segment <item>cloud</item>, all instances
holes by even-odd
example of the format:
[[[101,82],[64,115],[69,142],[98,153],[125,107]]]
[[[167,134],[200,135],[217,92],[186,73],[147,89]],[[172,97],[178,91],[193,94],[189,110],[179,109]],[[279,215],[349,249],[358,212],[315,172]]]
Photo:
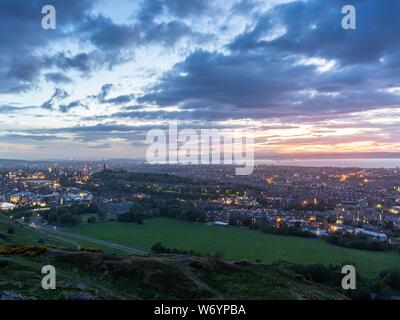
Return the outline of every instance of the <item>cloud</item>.
[[[140,21],[142,21],[146,23],[153,22],[156,17],[162,14],[168,14],[180,18],[185,18],[193,16],[198,16],[206,13],[210,13],[213,3],[213,1],[203,0],[193,0],[189,1],[185,0],[145,0],[142,2],[142,6],[137,15]]]
[[[335,0],[328,2],[312,0],[308,1],[297,1],[276,6],[261,16],[254,26],[237,37],[229,46],[233,50],[277,50],[284,54],[294,54],[312,56],[318,56],[339,61],[342,65],[364,63],[378,63],[379,59],[399,49],[399,45],[393,41],[397,35],[397,31],[400,27],[400,21],[396,18],[400,8],[400,2],[393,2],[383,5],[380,0],[362,1],[355,4],[357,12],[357,29],[352,31],[344,30],[341,26],[341,21],[344,16],[341,12],[341,8],[349,2],[344,0]],[[263,37],[278,26],[283,27],[285,31],[282,35],[267,41]]]
[[[59,111],[63,113],[66,113],[70,111],[70,110],[78,107],[83,106],[81,102],[82,101],[76,100],[66,104],[60,105],[59,107]]]
[[[58,136],[50,135],[40,135],[20,134],[3,134],[5,135],[1,135],[1,137],[3,141],[24,142],[28,140],[41,142],[42,141],[56,141],[67,140],[65,139],[67,138]]]
[[[101,57],[97,57],[95,53],[92,53],[93,57],[91,57],[91,54],[85,53],[80,53],[73,56],[67,56],[65,52],[60,52],[55,55],[50,57],[46,57],[47,63],[50,66],[55,66],[64,71],[68,71],[72,69],[79,71],[83,73],[91,71],[94,67],[103,63],[100,58],[97,62],[96,59]]]
[[[182,21],[174,20],[170,20],[158,22],[150,21],[146,22],[140,21],[136,23],[128,24],[117,24],[109,18],[100,15],[96,16],[91,16],[86,19],[79,28],[82,37],[100,50],[108,56],[111,65],[122,62],[132,54],[128,53],[138,47],[154,44],[165,46],[175,45],[179,41],[184,38],[191,38],[200,40],[204,40],[205,36],[197,32],[194,32],[190,26]]]
[[[309,77],[313,75],[313,67],[296,65],[294,59],[287,59],[284,64],[277,54],[268,56],[244,54],[225,55],[220,53],[198,50],[186,58],[183,62],[176,64],[172,70],[164,74],[160,82],[152,87],[148,93],[137,100],[142,103],[152,103],[162,106],[180,105],[185,108],[202,109],[209,107],[212,111],[216,106],[223,107],[229,112],[235,113],[239,109],[276,108],[291,105],[293,99],[290,95],[295,95],[304,88],[304,83],[309,83]],[[247,112],[242,116],[248,116]]]
[[[28,91],[37,86],[36,79],[41,75],[41,70],[47,67],[45,61],[44,57],[36,53],[55,41],[65,38],[67,30],[82,20],[84,16],[88,14],[96,1],[86,0],[79,1],[57,0],[53,2],[57,9],[57,18],[59,22],[57,29],[50,32],[43,30],[40,23],[42,17],[41,12],[42,6],[46,4],[41,0],[22,1],[3,0],[1,4],[0,17],[0,32],[2,35],[0,39],[0,93],[7,93]]]
[[[90,149],[108,149],[112,147],[112,145],[108,143],[102,143],[104,144],[100,144],[90,145],[87,147]]]
[[[331,2],[309,0],[311,1],[296,1],[279,5],[258,16],[254,23],[249,23],[244,32],[238,35],[226,46],[227,51],[223,52],[200,49],[194,51],[162,76],[159,82],[150,87],[144,95],[138,99],[138,103],[149,103],[163,107],[177,106],[185,110],[192,109],[194,117],[202,110],[209,113],[209,119],[220,119],[221,109],[225,111],[225,119],[235,119],[237,114],[242,114],[243,118],[262,119],[302,116],[313,117],[330,117],[334,115],[385,107],[396,107],[400,105],[400,96],[387,88],[400,86],[399,74],[400,70],[400,45],[393,40],[400,25],[397,14],[400,10],[400,3],[385,5],[375,0],[363,2],[356,6],[359,24],[356,31],[343,30],[341,26],[341,7],[346,2],[339,0]],[[252,3],[247,1],[238,4],[233,10],[250,10]]]
[[[89,17],[85,20],[83,24],[79,27],[85,38],[94,45],[102,50],[116,50],[126,48],[133,45],[138,42],[140,35],[136,27],[132,25],[119,25],[115,23],[110,19],[100,15],[99,16]]]
[[[274,1],[236,0],[219,2],[194,0],[143,0],[128,9],[124,3],[114,10],[105,10],[104,2],[87,0],[77,1],[55,0],[58,22],[56,31],[44,31],[40,25],[42,0],[33,0],[22,4],[17,1],[3,0],[0,12],[0,85],[2,123],[10,127],[27,126],[26,132],[16,132],[15,140],[38,141],[52,135],[69,137],[72,143],[85,143],[94,148],[113,144],[112,139],[128,141],[134,145],[145,133],[145,126],[129,124],[165,123],[170,120],[179,120],[182,125],[239,126],[264,123],[259,130],[299,130],[291,136],[292,144],[305,145],[337,143],[342,139],[325,137],[342,128],[352,133],[342,140],[360,142],[370,139],[372,148],[381,143],[394,144],[400,136],[395,119],[397,115],[373,114],[369,110],[393,110],[400,106],[400,44],[395,41],[400,25],[400,3],[394,1],[383,5],[381,0],[357,1],[357,30],[341,29],[341,6],[348,3],[343,0]],[[30,120],[40,116],[48,121],[47,126],[57,117],[57,124],[71,122],[70,127],[29,131]],[[55,92],[37,107],[42,112],[23,112],[31,108],[26,101],[36,101],[45,92]],[[304,125],[316,127],[308,138],[304,131]],[[279,146],[281,135],[275,133],[269,137]],[[99,76],[95,80],[78,87],[92,76]],[[102,87],[97,94],[90,91],[97,85]],[[120,65],[130,61],[129,69]],[[52,114],[43,110],[58,111]]]
[[[175,18],[193,14],[195,10],[202,10],[203,4],[196,1],[192,4],[179,3],[179,1],[166,2],[161,5],[173,14],[163,21],[146,23],[139,21],[128,23],[119,23],[101,14],[94,15],[92,10],[100,1],[84,0],[80,1],[56,0],[52,2],[57,11],[57,30],[46,31],[41,28],[41,7],[46,4],[41,0],[31,0],[28,4],[12,0],[3,0],[0,15],[0,32],[2,36],[0,40],[0,94],[9,93],[26,92],[40,86],[39,80],[41,75],[48,81],[58,84],[70,83],[70,76],[66,73],[70,71],[79,71],[82,76],[89,76],[91,72],[99,68],[106,67],[110,68],[133,59],[135,49],[141,46],[156,45],[173,46],[183,38],[204,39],[201,34],[194,32],[188,24]],[[72,53],[68,50],[57,52],[52,48],[63,47],[69,42],[78,46],[80,52]],[[48,55],[44,52],[53,52]],[[146,6],[147,1],[141,5]]]
[[[0,105],[0,113],[3,114],[9,114],[18,112],[27,110],[36,108],[37,107],[31,106],[18,106],[20,107],[9,105]]]
[[[59,72],[54,72],[56,73],[49,73],[45,74],[45,77],[48,82],[52,82],[56,84],[63,84],[72,83],[73,81],[72,79],[64,74]]]
[[[118,105],[127,103],[132,101],[135,98],[131,95],[121,95],[119,96],[105,100],[106,103],[116,104]]]
[[[41,106],[41,108],[48,110],[54,110],[56,104],[60,101],[68,97],[69,95],[67,92],[62,89],[58,88],[56,88],[53,94],[50,98],[50,99],[44,102]]]
[[[100,92],[97,96],[97,100],[100,102],[104,102],[106,97],[107,97],[111,90],[113,86],[112,84],[104,84],[102,87]]]

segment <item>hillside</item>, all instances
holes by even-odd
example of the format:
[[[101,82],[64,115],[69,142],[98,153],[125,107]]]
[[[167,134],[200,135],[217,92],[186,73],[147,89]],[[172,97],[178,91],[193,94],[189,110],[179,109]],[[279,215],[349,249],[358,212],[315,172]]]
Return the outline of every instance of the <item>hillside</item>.
[[[48,249],[46,253],[33,257],[20,254],[0,255],[0,299],[76,299],[80,300],[95,299],[345,299],[344,296],[330,289],[305,280],[300,276],[285,270],[263,264],[230,263],[213,259],[173,255],[145,257],[133,256],[121,256],[96,252],[81,251],[77,252],[58,249]],[[53,291],[41,290],[41,267],[46,264],[55,265],[57,272],[57,289]]]

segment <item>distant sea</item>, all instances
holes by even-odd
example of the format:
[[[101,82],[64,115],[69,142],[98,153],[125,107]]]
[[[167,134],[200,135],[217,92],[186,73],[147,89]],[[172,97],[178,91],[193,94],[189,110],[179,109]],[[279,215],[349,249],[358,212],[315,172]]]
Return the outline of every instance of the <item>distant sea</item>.
[[[400,168],[400,159],[300,159],[298,160],[294,159],[292,160],[255,160],[255,164],[267,164],[274,165],[293,166],[316,167],[348,167],[371,168]]]

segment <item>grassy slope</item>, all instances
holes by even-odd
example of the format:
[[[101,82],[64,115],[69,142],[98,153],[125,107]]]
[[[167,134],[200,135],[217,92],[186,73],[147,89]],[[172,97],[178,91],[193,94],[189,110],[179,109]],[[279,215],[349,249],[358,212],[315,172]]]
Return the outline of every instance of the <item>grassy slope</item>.
[[[18,243],[38,243],[39,238],[34,234],[23,229],[15,225],[10,224],[6,222],[0,221],[0,233],[5,234],[7,234],[10,238],[11,242]],[[12,227],[15,231],[13,235],[8,235],[7,231],[9,227]],[[4,240],[0,239],[0,245],[9,244],[4,241]]]
[[[147,219],[143,225],[125,224],[115,222],[72,228],[68,231],[104,240],[109,240],[115,242],[149,250],[154,243],[159,242],[166,246],[212,253],[223,251],[226,258],[234,260],[243,259],[255,260],[259,259],[266,262],[272,262],[280,260],[309,264],[313,263],[334,264],[341,264],[347,262],[355,263],[359,271],[367,277],[372,277],[380,270],[400,265],[400,254],[394,251],[382,253],[348,249],[327,244],[323,240],[269,235],[263,233],[242,228],[209,226],[164,218]]]
[[[7,220],[0,220],[0,233],[9,236],[10,239],[7,241],[0,239],[0,245],[8,245],[24,243],[23,244],[39,245],[39,239],[42,239],[44,241],[41,245],[46,245],[65,248],[71,248],[75,246],[66,242],[57,240],[49,236],[44,235],[36,233],[26,227],[22,227],[11,222]],[[10,226],[14,229],[14,234],[8,235],[7,231]]]
[[[81,240],[78,240],[64,236],[60,236],[47,233],[41,233],[27,227],[22,227],[18,225],[7,219],[2,219],[0,222],[0,233],[9,236],[10,238],[8,241],[0,239],[0,245],[6,246],[15,244],[41,245],[45,245],[59,248],[70,249],[76,249],[76,244],[78,244],[83,248],[96,248],[100,249],[109,253],[124,254],[126,253],[123,251],[103,246],[93,243]],[[12,227],[14,230],[14,234],[10,235],[6,233],[9,227]],[[45,240],[40,244],[39,239]],[[65,238],[65,241],[61,240]]]
[[[207,298],[230,299],[240,298],[247,299],[342,299],[346,297],[332,290],[307,281],[293,273],[263,265],[238,265],[210,259],[200,258],[191,258],[180,256],[168,256],[148,257],[122,256],[77,252],[67,252],[59,250],[50,250],[49,252],[37,257],[25,257],[18,255],[1,256],[0,260],[7,260],[9,264],[0,268],[0,291],[10,292],[27,298],[52,299],[85,299],[89,298],[100,299],[203,299]],[[46,291],[41,289],[41,267],[46,264],[55,265],[57,272],[57,289],[53,291]]]

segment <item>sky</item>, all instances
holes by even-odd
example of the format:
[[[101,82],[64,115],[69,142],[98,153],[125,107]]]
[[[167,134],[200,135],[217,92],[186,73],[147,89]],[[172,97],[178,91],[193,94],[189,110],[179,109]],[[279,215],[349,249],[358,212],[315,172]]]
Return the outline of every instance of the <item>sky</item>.
[[[189,0],[54,0],[1,0],[0,9],[0,158],[17,159],[71,159],[142,158],[146,149],[146,133],[153,128],[167,128],[169,121],[177,120],[181,128],[215,128],[219,129],[250,128],[255,129],[255,148],[257,157],[276,159],[295,158],[352,157],[373,158],[400,157],[400,18],[400,2],[376,0],[310,0],[306,1],[274,0],[227,0],[223,1]],[[357,30],[343,30],[341,23],[343,16],[340,9],[347,4],[355,5],[357,16]],[[47,4],[55,5],[57,23],[56,30],[43,30],[41,8]]]

